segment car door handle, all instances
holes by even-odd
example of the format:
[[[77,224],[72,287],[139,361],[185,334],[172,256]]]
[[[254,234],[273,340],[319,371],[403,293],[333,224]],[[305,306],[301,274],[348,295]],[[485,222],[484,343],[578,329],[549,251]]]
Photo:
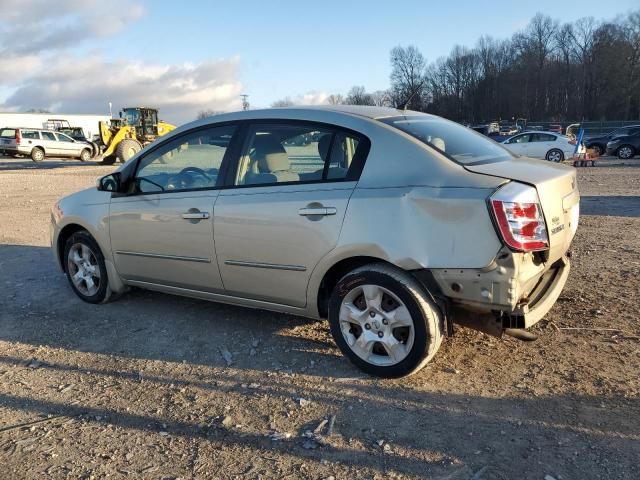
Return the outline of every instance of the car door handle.
[[[198,220],[207,219],[211,218],[208,212],[186,212],[181,215],[183,219],[194,220]]]
[[[307,207],[298,209],[298,214],[302,216],[318,216],[316,215],[323,216],[334,215],[337,213],[337,209],[334,207]]]

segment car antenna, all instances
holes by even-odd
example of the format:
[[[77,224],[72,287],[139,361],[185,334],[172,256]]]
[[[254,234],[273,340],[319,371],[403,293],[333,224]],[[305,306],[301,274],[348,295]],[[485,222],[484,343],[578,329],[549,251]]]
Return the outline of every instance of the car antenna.
[[[409,96],[406,101],[399,105],[398,105],[397,109],[403,110],[405,113],[410,102],[422,87],[426,81],[427,80],[423,80],[413,91]]]

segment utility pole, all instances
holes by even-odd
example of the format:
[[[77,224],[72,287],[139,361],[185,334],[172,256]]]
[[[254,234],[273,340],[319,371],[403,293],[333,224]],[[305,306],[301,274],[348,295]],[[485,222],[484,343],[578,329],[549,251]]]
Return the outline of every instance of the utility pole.
[[[239,96],[242,98],[242,109],[246,111],[247,110],[249,109],[250,105],[247,99],[249,95],[247,94],[243,94]]]

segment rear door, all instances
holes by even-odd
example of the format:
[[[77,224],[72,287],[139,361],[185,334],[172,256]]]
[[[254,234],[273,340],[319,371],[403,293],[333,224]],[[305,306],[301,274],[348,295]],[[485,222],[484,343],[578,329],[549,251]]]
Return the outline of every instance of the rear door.
[[[236,129],[234,125],[199,128],[162,142],[139,158],[129,194],[112,197],[109,217],[111,244],[117,270],[125,279],[146,286],[157,285],[217,293],[223,292],[213,241],[213,208],[219,193],[219,173]]]
[[[60,145],[56,136],[53,132],[47,131],[41,131],[42,146],[45,150],[46,156],[60,156],[64,155],[63,150]]]
[[[317,263],[336,245],[349,200],[358,179],[369,148],[369,141],[360,134],[324,125],[282,121],[246,126],[246,139],[235,168],[230,170],[226,188],[221,191],[215,207],[214,236],[218,262],[226,292],[231,295],[300,307],[306,306],[306,290],[310,275]]]
[[[545,158],[547,153],[551,150],[555,148],[562,150],[564,145],[561,145],[556,136],[551,134],[543,133],[537,133],[532,135],[529,148],[530,156],[534,158]]]

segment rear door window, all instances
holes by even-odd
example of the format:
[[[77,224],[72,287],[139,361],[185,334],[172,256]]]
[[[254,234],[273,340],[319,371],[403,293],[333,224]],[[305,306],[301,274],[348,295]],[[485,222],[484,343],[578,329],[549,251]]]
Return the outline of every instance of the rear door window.
[[[538,134],[534,134],[533,133],[531,142],[552,142],[556,140],[556,137],[553,135],[540,133]]]
[[[22,130],[22,138],[29,139],[39,139],[40,137],[38,132],[36,131],[34,131]]]
[[[366,156],[366,144],[360,136],[329,126],[294,123],[290,124],[284,122],[271,124],[257,124],[250,129],[247,141],[241,156],[235,179],[235,185],[266,185],[282,183],[303,183],[347,179],[349,172],[356,176],[356,168],[351,168],[355,164],[360,165],[358,159]]]
[[[57,139],[55,135],[51,132],[42,132],[42,136],[44,140],[57,141]]]

